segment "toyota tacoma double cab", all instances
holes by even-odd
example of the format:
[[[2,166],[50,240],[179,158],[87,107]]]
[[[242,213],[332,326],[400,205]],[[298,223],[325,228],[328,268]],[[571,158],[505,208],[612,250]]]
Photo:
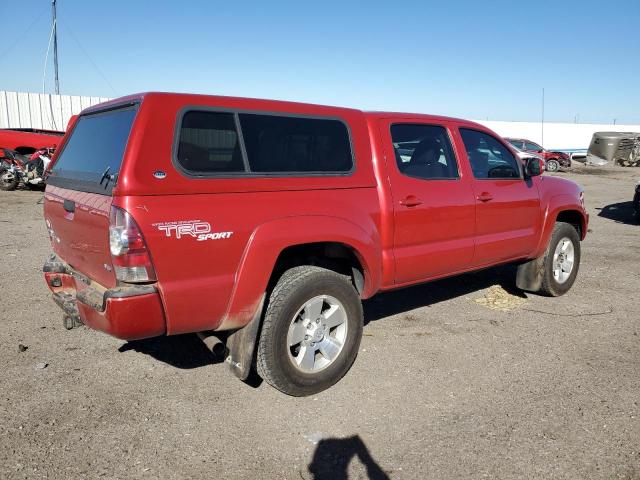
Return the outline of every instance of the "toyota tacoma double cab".
[[[230,369],[244,381],[252,370],[283,393],[303,397],[328,388],[345,375],[357,356],[363,328],[362,300],[381,292],[506,263],[518,263],[516,285],[525,290],[555,297],[566,293],[575,281],[580,261],[580,243],[587,231],[588,219],[580,186],[565,179],[542,176],[542,159],[519,160],[504,139],[477,123],[445,117],[417,114],[373,112],[289,102],[187,94],[147,93],[121,98],[85,109],[71,124],[55,157],[45,193],[44,216],[54,253],[44,266],[44,276],[68,328],[82,324],[125,340],[195,332],[224,354]]]

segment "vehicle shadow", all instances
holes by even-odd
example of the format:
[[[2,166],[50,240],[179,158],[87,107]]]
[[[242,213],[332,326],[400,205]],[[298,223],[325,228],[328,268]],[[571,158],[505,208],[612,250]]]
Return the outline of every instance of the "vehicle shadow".
[[[389,477],[375,461],[362,440],[358,435],[345,438],[332,438],[320,440],[314,453],[312,461],[308,466],[308,470],[311,475],[313,480],[348,480],[348,468],[349,464],[354,457],[359,459],[365,467],[367,478],[371,480],[389,480]]]
[[[222,359],[218,358],[210,352],[202,341],[194,334],[185,334],[183,335],[154,337],[147,339],[130,341],[119,347],[118,351],[122,353],[133,351],[151,356],[157,360],[161,361],[179,369],[192,369],[214,364],[218,363],[222,363]]]
[[[377,295],[363,303],[364,324],[421,307],[428,306],[483,289],[497,284],[513,295],[527,297],[515,285],[516,265],[505,265],[437,281]],[[121,354],[132,351],[150,356],[157,360],[179,369],[193,369],[223,363],[224,359],[213,355],[195,333],[171,336],[163,336],[140,340],[130,341],[120,346],[118,350]],[[257,374],[253,374],[245,383],[253,387],[258,387],[262,382]]]
[[[607,205],[599,210],[598,216],[612,220],[618,223],[633,225],[637,224],[638,222],[635,216],[632,201],[626,201]]]
[[[525,298],[525,293],[516,287],[515,282],[517,266],[510,264],[470,273],[389,292],[379,294],[363,303],[365,325],[370,322],[418,308],[429,306],[496,285],[500,286],[510,294]]]

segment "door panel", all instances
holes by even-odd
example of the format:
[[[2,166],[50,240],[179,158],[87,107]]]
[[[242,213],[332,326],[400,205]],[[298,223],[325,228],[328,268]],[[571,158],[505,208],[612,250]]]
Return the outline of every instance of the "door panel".
[[[474,191],[476,195],[476,249],[473,263],[477,266],[485,265],[528,255],[537,246],[540,218],[541,214],[537,187],[532,180],[516,179],[518,180],[474,180]],[[481,199],[487,192],[490,199]]]
[[[537,186],[537,177],[524,179],[520,163],[502,141],[487,132],[461,127],[460,134],[473,175],[473,188],[476,206],[476,246],[473,261],[474,266],[482,266],[507,260],[525,257],[534,249],[537,244],[541,218],[539,194]]]
[[[394,206],[394,252],[396,267],[395,284],[401,284],[419,281],[467,268],[471,264],[474,248],[475,215],[473,190],[469,178],[458,174],[458,169],[454,151],[450,143],[450,135],[446,125],[437,126],[406,121],[385,119],[380,124]],[[400,124],[404,128],[396,128]]]

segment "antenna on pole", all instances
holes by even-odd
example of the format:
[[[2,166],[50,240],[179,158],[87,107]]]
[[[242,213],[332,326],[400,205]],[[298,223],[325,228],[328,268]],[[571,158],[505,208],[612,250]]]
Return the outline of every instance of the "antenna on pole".
[[[59,87],[58,64],[57,37],[57,30],[56,7],[56,0],[52,0],[52,11],[53,33],[53,43],[54,65],[54,69],[55,93],[59,95]]]
[[[542,91],[542,104],[541,125],[541,143],[544,148],[544,118],[545,98],[545,90],[543,86]]]

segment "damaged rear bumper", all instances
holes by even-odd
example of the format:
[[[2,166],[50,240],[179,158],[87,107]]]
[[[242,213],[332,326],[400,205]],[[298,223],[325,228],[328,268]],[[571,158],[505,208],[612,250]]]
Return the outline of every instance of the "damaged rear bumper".
[[[121,339],[130,340],[152,337],[164,334],[166,330],[166,321],[159,293],[155,285],[133,285],[121,286],[111,289],[106,289],[87,278],[53,255],[44,265],[43,270],[47,285],[53,293],[53,299],[68,317],[80,321],[89,327]]]

